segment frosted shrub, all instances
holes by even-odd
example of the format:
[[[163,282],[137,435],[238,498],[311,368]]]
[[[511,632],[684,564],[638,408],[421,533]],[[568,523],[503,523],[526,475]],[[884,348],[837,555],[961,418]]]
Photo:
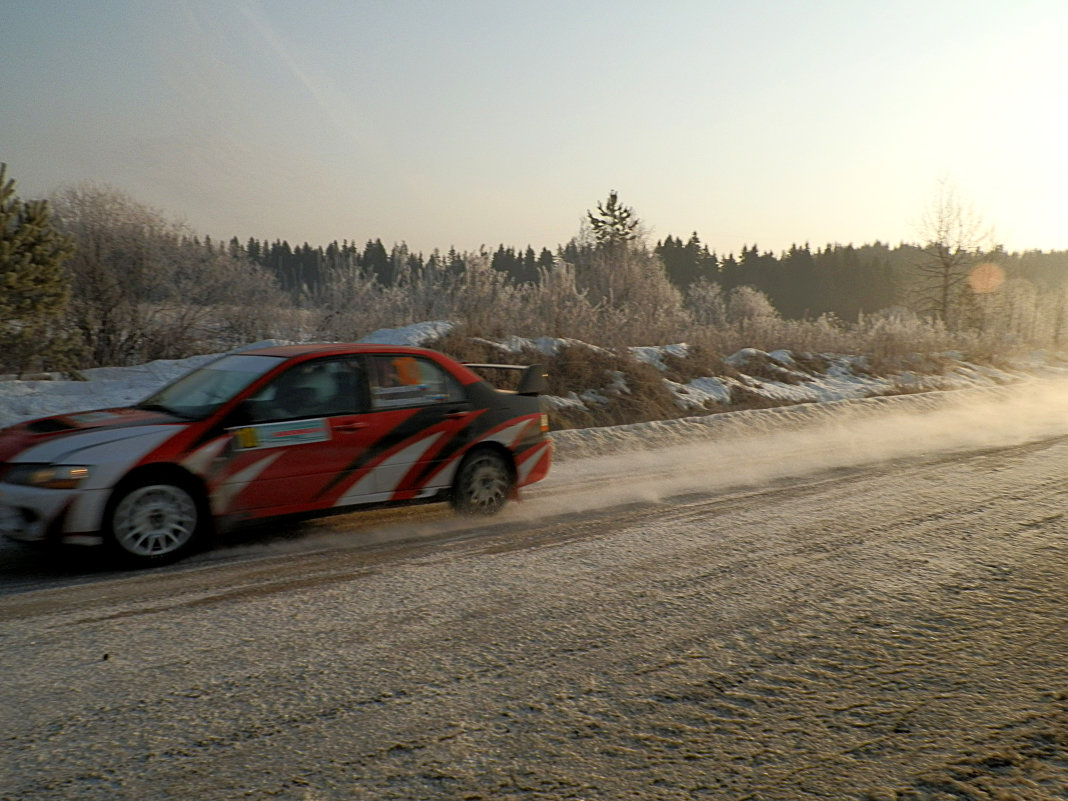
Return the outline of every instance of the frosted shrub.
[[[577,286],[574,266],[558,259],[551,269],[540,269],[538,283],[524,285],[519,292],[520,310],[516,325],[515,334],[533,337],[545,335],[555,337],[571,337],[596,344],[601,338],[604,324],[603,313],[604,307],[591,302],[587,292]]]
[[[695,323],[700,326],[723,326],[727,324],[727,306],[722,287],[717,283],[710,281],[706,277],[702,277],[691,285],[686,295],[685,304]]]
[[[480,254],[475,258],[468,260],[467,269],[447,283],[450,309],[444,310],[444,317],[465,322],[470,328],[487,336],[503,336],[513,332],[514,321],[521,317],[523,308],[522,292],[511,282],[506,274],[492,269],[487,254]]]
[[[314,292],[306,293],[303,305],[309,308],[309,338],[316,340],[349,340],[358,338],[370,326],[373,331],[384,318],[384,291],[375,278],[364,274],[355,265],[335,265],[327,269],[324,279]]]
[[[166,219],[160,212],[137,202],[124,193],[108,187],[86,183],[57,192],[53,202],[58,226],[73,238],[76,250],[68,265],[73,292],[68,311],[70,325],[84,341],[89,366],[130,364],[158,358],[178,358],[229,344],[230,339],[265,332],[271,324],[264,311],[283,303],[273,278],[255,264],[195,238],[184,225]],[[233,309],[242,309],[242,314],[230,315]]]

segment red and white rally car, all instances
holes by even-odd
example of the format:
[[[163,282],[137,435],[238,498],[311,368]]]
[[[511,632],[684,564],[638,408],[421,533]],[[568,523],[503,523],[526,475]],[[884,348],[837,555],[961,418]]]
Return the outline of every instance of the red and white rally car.
[[[33,420],[0,430],[0,532],[12,539],[107,546],[126,562],[151,564],[176,559],[231,522],[285,515],[311,515],[345,510],[353,506],[449,500],[462,513],[493,514],[521,487],[546,477],[553,451],[538,394],[546,388],[541,366],[526,367],[515,391],[497,390],[469,368],[439,353],[419,348],[348,344],[275,346],[228,354],[176,380],[135,406],[60,415]]]

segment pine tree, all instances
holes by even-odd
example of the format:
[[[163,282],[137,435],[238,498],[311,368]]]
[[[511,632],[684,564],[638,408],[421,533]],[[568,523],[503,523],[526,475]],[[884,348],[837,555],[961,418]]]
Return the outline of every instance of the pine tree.
[[[539,270],[548,270],[552,269],[555,263],[555,258],[551,250],[543,247],[538,257],[537,266]]]
[[[701,242],[697,233],[694,231],[685,245],[681,239],[668,235],[662,243],[658,243],[654,251],[663,261],[668,277],[675,286],[685,293],[697,281],[702,278],[712,281],[718,280],[716,259]]]
[[[513,275],[518,272],[519,264],[514,248],[505,248],[502,242],[491,258],[491,267],[495,270],[511,275]]]
[[[365,272],[370,275],[374,275],[382,286],[392,286],[395,278],[391,259],[380,238],[373,240],[367,240],[363,250],[360,263]]]
[[[71,240],[57,232],[50,219],[50,210],[46,201],[22,201],[15,195],[15,181],[6,177],[6,164],[0,164],[0,355],[0,363],[20,374],[35,364],[59,366],[71,355],[73,345],[61,329],[62,318],[70,298],[70,281],[63,265],[73,252]]]
[[[635,216],[632,208],[623,206],[619,203],[618,192],[611,190],[606,202],[597,202],[597,214],[587,211],[587,217],[597,243],[610,251],[615,251],[630,242],[637,239],[639,235],[638,229],[639,221]]]

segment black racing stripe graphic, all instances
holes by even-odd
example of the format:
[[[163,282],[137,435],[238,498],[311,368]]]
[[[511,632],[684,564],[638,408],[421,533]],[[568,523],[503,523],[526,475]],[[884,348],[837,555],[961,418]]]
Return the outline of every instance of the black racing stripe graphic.
[[[183,449],[183,454],[193,453],[214,440],[229,433],[225,427],[219,421],[208,428],[201,430],[199,434]]]
[[[384,434],[334,477],[317,493],[317,497],[323,496],[390,450],[445,420],[445,415],[460,411],[469,412],[473,418],[454,432],[442,431],[449,435],[447,440],[437,446],[434,458],[426,463],[415,478],[414,486],[419,487],[444,464],[471,443],[490,431],[510,421],[541,412],[540,403],[536,397],[508,396],[506,403],[501,403],[497,391],[487,388],[485,392],[471,391],[471,400],[476,402],[463,404],[464,409],[449,403],[421,408],[393,429]],[[533,440],[540,443],[540,436],[534,435]],[[535,434],[540,431],[534,427]]]
[[[473,441],[478,439],[501,423],[511,419],[507,415],[489,410],[457,431],[451,438],[438,448],[433,459],[426,461],[420,470],[413,478],[411,483],[416,488],[422,487],[435,472]]]
[[[368,446],[367,449],[340,471],[317,493],[316,497],[322,497],[357,472],[376,460],[389,450],[431,427],[442,420],[452,407],[429,406],[421,409],[384,434]]]
[[[472,442],[478,440],[492,430],[503,427],[530,414],[526,413],[517,414],[512,410],[489,410],[463,429],[440,449],[432,460],[427,461],[419,472],[413,477],[412,488],[420,488],[444,465]]]

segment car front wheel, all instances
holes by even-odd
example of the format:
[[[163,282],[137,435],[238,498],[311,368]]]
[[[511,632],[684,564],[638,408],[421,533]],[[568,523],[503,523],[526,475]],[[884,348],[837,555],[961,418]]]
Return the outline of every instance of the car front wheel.
[[[507,463],[499,453],[491,450],[480,450],[468,456],[460,466],[454,484],[452,496],[452,504],[456,510],[463,514],[480,515],[492,515],[500,511],[506,503],[511,492],[513,480]]]
[[[204,514],[196,500],[187,489],[169,481],[149,482],[133,485],[122,493],[112,507],[106,532],[111,546],[122,560],[128,563],[143,565],[160,564],[178,559],[193,547],[204,527]]]

